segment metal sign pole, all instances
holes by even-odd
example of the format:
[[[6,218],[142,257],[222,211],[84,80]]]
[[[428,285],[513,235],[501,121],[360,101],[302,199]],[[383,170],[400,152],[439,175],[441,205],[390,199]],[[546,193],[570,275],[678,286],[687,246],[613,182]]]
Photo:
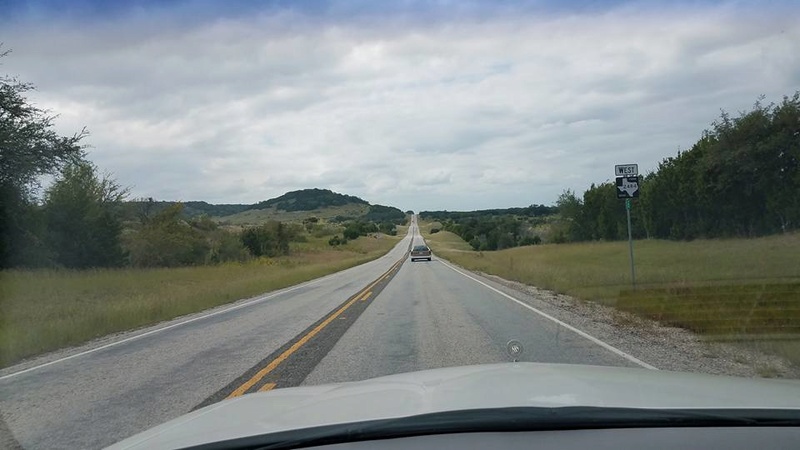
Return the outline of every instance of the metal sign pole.
[[[631,198],[639,197],[639,187],[638,164],[622,164],[620,165],[615,165],[615,172],[616,178],[615,182],[617,191],[617,198],[624,198],[627,218],[628,235],[631,270],[631,277],[633,290],[636,290],[636,282],[633,247],[631,217]]]
[[[632,238],[631,215],[631,199],[626,197],[625,201],[627,220],[628,234],[630,259],[632,283],[633,289],[636,290],[636,282],[634,261],[633,244]]]

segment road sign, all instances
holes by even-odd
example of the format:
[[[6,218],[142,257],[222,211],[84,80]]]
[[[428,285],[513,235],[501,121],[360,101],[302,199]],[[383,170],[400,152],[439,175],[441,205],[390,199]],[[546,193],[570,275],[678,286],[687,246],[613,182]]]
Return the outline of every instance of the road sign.
[[[638,164],[625,164],[623,165],[615,165],[615,176],[619,177],[626,176],[638,176]]]
[[[620,198],[634,198],[639,197],[639,180],[638,176],[628,176],[624,177],[616,177],[617,197]]]
[[[631,221],[631,211],[632,205],[631,198],[639,197],[639,187],[638,164],[625,164],[621,165],[615,165],[615,169],[617,197],[625,200],[625,205],[627,220],[629,247],[631,270],[631,277],[633,289],[636,290],[636,282]]]

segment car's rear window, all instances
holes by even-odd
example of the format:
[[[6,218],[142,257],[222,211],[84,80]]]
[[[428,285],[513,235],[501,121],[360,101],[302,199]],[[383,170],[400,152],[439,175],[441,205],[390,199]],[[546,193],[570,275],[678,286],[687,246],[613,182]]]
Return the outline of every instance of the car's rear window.
[[[424,246],[415,246],[413,250],[416,251],[427,251],[428,249],[428,247]]]

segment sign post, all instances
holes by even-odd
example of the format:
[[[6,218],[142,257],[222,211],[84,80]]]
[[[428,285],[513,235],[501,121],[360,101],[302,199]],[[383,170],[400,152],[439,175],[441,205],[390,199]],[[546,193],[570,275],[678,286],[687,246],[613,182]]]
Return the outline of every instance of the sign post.
[[[627,164],[625,165],[615,165],[617,196],[619,198],[625,199],[625,205],[627,220],[629,247],[632,286],[635,291],[636,283],[631,222],[631,211],[632,205],[631,198],[635,198],[639,196],[638,164]]]
[[[633,247],[631,224],[631,203],[632,203],[630,198],[625,198],[626,206],[627,221],[628,233],[630,262],[632,285],[633,289],[636,290],[636,282]]]

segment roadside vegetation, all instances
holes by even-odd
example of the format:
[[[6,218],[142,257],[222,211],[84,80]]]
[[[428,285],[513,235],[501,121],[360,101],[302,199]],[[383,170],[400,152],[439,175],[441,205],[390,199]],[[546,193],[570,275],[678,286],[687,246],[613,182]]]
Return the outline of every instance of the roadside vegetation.
[[[111,333],[138,328],[296,284],[364,263],[382,256],[398,242],[399,237],[377,235],[334,248],[327,244],[327,238],[309,237],[305,242],[291,243],[290,256],[266,257],[240,262],[172,268],[130,268],[79,270],[55,269],[29,270],[7,270],[2,272],[0,315],[0,367],[5,367],[37,354],[82,343]]]
[[[783,99],[780,103],[767,105],[757,102],[751,111],[742,113],[735,118],[724,112],[690,149],[663,160],[655,171],[640,177],[640,198],[634,199],[631,212],[633,237],[684,240],[704,238],[754,237],[800,230],[800,110],[800,91]],[[613,181],[591,186],[581,197],[569,190],[563,193],[557,203],[560,219],[554,231],[554,242],[627,239],[626,213],[622,202],[616,198],[616,187]]]
[[[800,365],[800,232],[749,239],[722,239],[685,241],[641,240],[635,242],[637,290],[631,288],[627,241],[540,245],[489,252],[474,251],[461,238],[450,232],[429,233],[439,223],[426,223],[421,228],[427,241],[436,255],[469,269],[611,306],[671,325],[690,329],[710,339],[739,342],[777,353]]]
[[[433,220],[438,221],[439,225],[431,230],[435,233],[441,230],[452,232],[460,237],[469,244],[472,249],[484,251],[491,250],[500,250],[519,246],[538,245],[548,239],[547,233],[558,209],[543,205],[533,205],[522,208],[495,209],[464,212],[436,211],[425,211],[420,213],[420,217],[424,220]]]
[[[40,353],[83,342],[110,333],[132,329],[302,282],[372,260],[386,253],[398,240],[396,226],[407,222],[406,214],[396,208],[370,204],[359,198],[321,189],[298,190],[255,205],[213,205],[203,202],[163,202],[152,199],[128,200],[128,190],[89,161],[83,142],[88,135],[85,129],[71,136],[60,136],[53,130],[54,115],[32,105],[26,97],[34,87],[11,77],[0,77],[0,282],[0,367]],[[256,210],[261,207],[292,215],[292,221],[260,220],[255,223],[234,225],[210,218],[212,214],[233,215]],[[327,219],[314,216],[312,211],[333,208],[356,214]],[[335,236],[348,236],[334,243],[330,240]],[[45,177],[53,181],[43,187]]]
[[[521,211],[495,210],[466,213],[424,212],[420,216],[429,220],[422,228],[435,253],[467,268],[605,304],[668,324],[692,330],[710,339],[741,342],[783,355],[800,366],[800,194],[800,92],[775,104],[756,103],[752,110],[733,118],[724,112],[689,150],[663,160],[656,171],[640,177],[640,198],[633,200],[632,217],[635,246],[637,289],[631,287],[624,202],[616,198],[616,187],[613,181],[591,186],[581,197],[568,189],[560,197],[552,214],[531,217]],[[542,238],[533,243],[531,235]]]
[[[647,238],[680,240],[766,236],[800,229],[800,112],[800,91],[791,96],[784,97],[780,103],[765,105],[758,100],[752,110],[733,117],[724,112],[690,149],[664,159],[655,171],[639,177],[640,197],[632,200],[632,233],[635,239]],[[562,192],[555,206],[533,205],[529,207],[458,212],[448,211],[421,211],[420,216],[423,220],[439,222],[438,228],[458,235],[475,250],[488,251],[545,243],[627,240],[627,222],[624,202],[617,198],[615,181],[591,185],[581,196],[570,189]]]

